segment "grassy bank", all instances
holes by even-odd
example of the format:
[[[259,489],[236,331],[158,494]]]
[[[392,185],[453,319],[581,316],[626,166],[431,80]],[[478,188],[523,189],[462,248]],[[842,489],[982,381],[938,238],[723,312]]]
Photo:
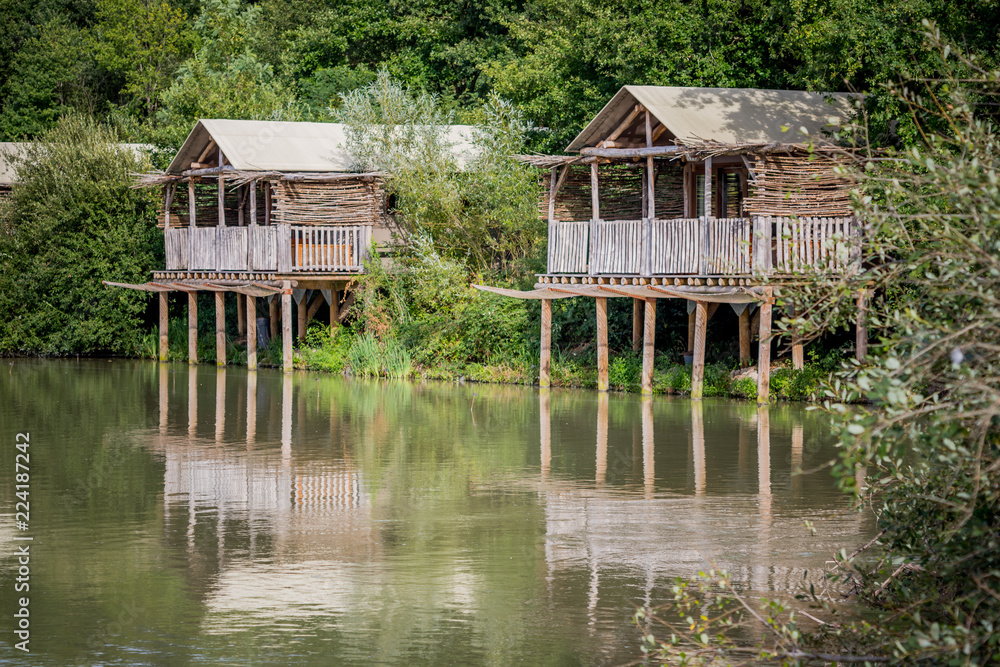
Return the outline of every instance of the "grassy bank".
[[[475,382],[497,384],[536,385],[538,380],[538,350],[524,347],[505,355],[494,355],[480,363],[461,362],[416,353],[395,338],[380,340],[370,333],[358,333],[346,325],[331,332],[329,327],[313,324],[305,341],[296,341],[292,362],[297,369],[365,377]],[[794,370],[788,360],[780,360],[772,366],[771,393],[773,398],[784,400],[812,400],[821,380],[829,375],[837,366],[838,355],[832,353],[822,358],[813,358],[800,370]],[[593,389],[597,386],[596,354],[592,347],[580,352],[553,351],[551,376],[552,386]],[[706,364],[704,391],[705,397],[755,398],[757,381],[731,360]],[[672,362],[673,354],[661,353],[655,359],[654,393],[685,395],[691,388],[691,367]],[[612,391],[639,393],[642,361],[641,354],[628,351],[610,355],[609,380]],[[177,318],[170,320],[168,361],[187,361],[187,322]],[[271,339],[268,346],[258,350],[259,367],[281,367],[280,339]],[[246,365],[246,345],[227,336],[227,362],[231,365]],[[198,358],[200,363],[215,363],[215,336],[200,335],[198,346]],[[142,357],[154,359],[157,355],[158,335],[154,329],[143,338]]]

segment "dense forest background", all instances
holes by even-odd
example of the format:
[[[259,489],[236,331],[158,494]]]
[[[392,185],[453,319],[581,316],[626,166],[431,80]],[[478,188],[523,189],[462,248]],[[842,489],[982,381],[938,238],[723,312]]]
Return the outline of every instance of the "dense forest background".
[[[779,88],[836,91],[851,89],[871,92],[872,119],[884,142],[907,141],[892,97],[881,94],[881,83],[925,77],[929,66],[919,33],[920,20],[932,19],[944,34],[990,63],[997,59],[998,0],[665,0],[443,0],[389,1],[266,0],[254,3],[225,0],[0,0],[0,141],[38,138],[70,109],[111,121],[123,138],[176,148],[198,117],[326,120],[340,103],[340,95],[372,81],[380,69],[412,89],[434,94],[462,121],[482,107],[492,91],[517,105],[531,125],[529,147],[539,150],[560,149],[622,84]]]

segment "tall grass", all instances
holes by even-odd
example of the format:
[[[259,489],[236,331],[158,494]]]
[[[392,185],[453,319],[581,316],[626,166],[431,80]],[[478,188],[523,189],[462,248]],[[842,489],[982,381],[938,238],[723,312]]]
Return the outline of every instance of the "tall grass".
[[[413,372],[411,353],[401,343],[394,339],[379,341],[372,333],[365,333],[355,337],[347,354],[347,362],[352,373],[364,377],[387,377],[397,379],[409,377]]]

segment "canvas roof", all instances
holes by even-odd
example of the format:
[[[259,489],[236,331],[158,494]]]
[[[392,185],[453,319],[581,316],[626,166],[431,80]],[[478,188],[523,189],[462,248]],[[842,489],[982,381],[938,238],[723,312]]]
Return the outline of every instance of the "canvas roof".
[[[336,123],[203,119],[196,124],[168,168],[167,173],[178,174],[190,168],[213,138],[235,170],[246,171],[313,172],[350,172],[354,166],[355,161],[345,148],[347,141],[344,124]],[[465,125],[451,125],[448,129],[448,138],[460,167],[469,161],[476,152],[471,142],[474,127]]]
[[[852,116],[851,95],[843,93],[817,93],[779,90],[645,86],[624,86],[569,145],[566,151],[577,151],[586,147],[592,147],[612,133],[638,103],[643,105],[653,117],[665,126],[667,132],[657,143],[670,143],[675,139],[681,143],[713,141],[726,144],[749,143],[797,143],[804,138],[797,131],[804,126],[813,137],[828,127],[829,118],[834,117],[842,123]],[[790,127],[786,133],[781,130],[782,126]]]

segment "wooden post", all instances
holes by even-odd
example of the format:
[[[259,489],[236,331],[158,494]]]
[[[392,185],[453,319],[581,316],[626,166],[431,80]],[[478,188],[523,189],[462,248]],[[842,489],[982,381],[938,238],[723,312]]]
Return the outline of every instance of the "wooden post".
[[[215,301],[216,319],[215,317],[216,331],[217,366],[226,366],[226,345],[224,292],[215,292]]]
[[[540,358],[539,369],[539,386],[544,388],[550,386],[551,382],[550,372],[551,368],[551,335],[552,313],[552,299],[541,299],[541,306]]]
[[[598,169],[596,162],[591,164],[591,186],[592,220],[597,221],[600,217],[599,188]]]
[[[247,331],[246,339],[247,359],[247,366],[248,370],[257,370],[257,331],[256,308],[256,300],[254,296],[246,295]],[[238,295],[239,299],[243,295]]]
[[[633,298],[632,338],[632,348],[633,352],[638,352],[641,347],[642,335],[644,300],[639,298]]]
[[[330,319],[331,335],[333,335],[336,328],[340,326],[339,314],[340,316],[339,307],[340,304],[339,299],[339,293],[337,289],[332,289],[330,309]]]
[[[189,226],[193,228],[196,227],[196,208],[195,187],[195,183],[193,177],[188,179],[188,192]]]
[[[169,345],[168,338],[168,291],[161,291],[159,294],[159,362],[167,362]]]
[[[800,370],[804,367],[804,345],[800,342],[793,342],[791,351],[792,353],[792,361],[793,369]],[[796,310],[793,304],[790,308],[790,313],[793,318],[796,314]]]
[[[269,301],[269,307],[270,338],[277,338],[279,334],[279,315],[280,299],[277,297]]]
[[[687,352],[693,352],[695,345],[696,314],[694,310],[688,314],[687,344]]]
[[[281,306],[282,336],[282,359],[283,371],[287,373],[292,373],[292,330],[291,313],[292,293],[290,281],[282,281]]]
[[[866,361],[868,346],[868,332],[866,323],[867,303],[867,290],[862,289],[857,299],[857,305],[858,311],[856,325],[856,359],[862,363]]]
[[[552,167],[550,170],[550,182],[548,196],[548,224],[551,225],[555,222],[555,198],[557,182],[557,167]]]
[[[247,322],[245,304],[243,300],[238,298],[237,301],[237,315],[238,335],[243,337],[246,333]]]
[[[255,227],[257,224],[256,196],[257,182],[258,181],[254,180],[249,183],[249,193],[250,225]]]
[[[306,295],[303,294],[302,298],[297,305],[297,333],[299,340],[304,341],[306,336],[306,329],[308,321],[307,315],[308,309],[308,305]]]
[[[224,200],[225,194],[225,185],[223,172],[221,171],[223,166],[224,158],[221,148],[218,151],[218,166],[220,170],[218,174],[218,215],[219,219],[218,224],[219,227],[225,227],[225,204]]]
[[[765,288],[764,299],[760,302],[759,313],[758,390],[758,405],[766,405],[769,401],[769,385],[771,346],[771,323],[773,299],[773,288]]]
[[[655,218],[655,198],[654,161],[652,156],[648,156],[646,164],[646,189],[648,194],[646,200],[647,202],[646,217],[651,220]],[[653,143],[651,125],[651,117],[649,111],[645,110],[645,135],[647,147],[652,147]]]
[[[645,299],[644,320],[643,357],[641,385],[641,391],[643,395],[652,395],[653,386],[654,357],[655,343],[656,299],[651,298]]]
[[[607,297],[598,297],[595,299],[596,305],[597,329],[597,341],[598,391],[603,392],[607,392],[609,387],[608,348],[607,317]]]
[[[708,303],[703,301],[696,301],[695,317],[694,355],[691,379],[691,400],[701,400],[703,396],[703,386],[705,359],[705,351],[706,333],[708,318]]]
[[[188,349],[189,363],[194,364],[198,363],[197,348],[198,325],[197,298],[197,292],[191,292],[187,293],[188,299]]]
[[[740,314],[738,319],[739,335],[739,350],[740,366],[745,367],[750,365],[750,340],[751,336],[750,323],[750,309],[748,304]]]
[[[713,199],[712,176],[712,158],[708,157],[705,161],[705,176],[704,199],[705,219],[713,217],[714,209],[712,205]]]

